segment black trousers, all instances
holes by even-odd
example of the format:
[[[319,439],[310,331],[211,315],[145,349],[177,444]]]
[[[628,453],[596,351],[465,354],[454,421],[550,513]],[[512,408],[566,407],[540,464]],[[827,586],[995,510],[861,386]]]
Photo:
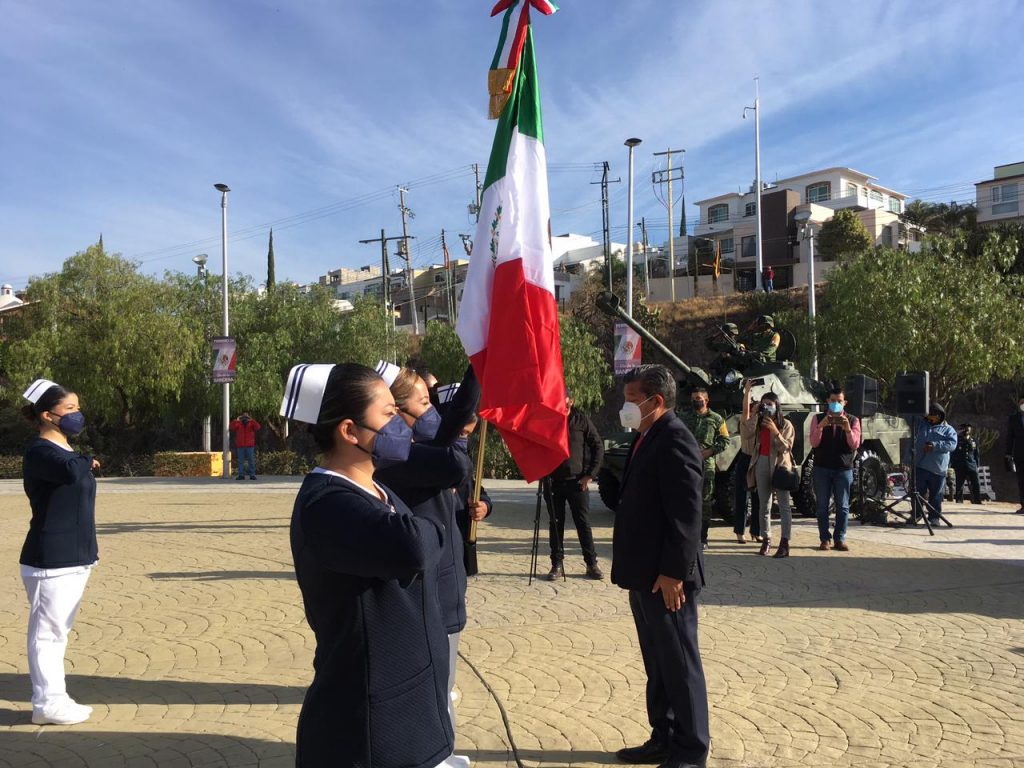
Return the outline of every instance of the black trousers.
[[[1022,509],[1024,506],[1024,455],[1015,455],[1014,460],[1016,468],[1016,477],[1018,486],[1019,500]]]
[[[666,609],[661,594],[643,590],[630,590],[629,597],[647,678],[646,697],[648,716],[652,729],[652,739],[666,746],[671,759],[701,764],[708,756],[710,743],[709,715],[706,685],[698,644],[697,592],[690,582],[683,586],[686,602],[680,610],[674,613]]]
[[[980,482],[977,468],[971,468],[964,466],[953,467],[955,472],[954,499],[957,503],[962,503],[963,499],[963,486],[966,481],[970,490],[972,504],[977,505],[981,503],[980,490]]]
[[[740,451],[735,460],[733,470],[735,474],[734,481],[734,533],[739,534],[744,533],[748,515],[747,501],[749,496],[753,513],[749,515],[751,537],[760,536],[760,515],[756,513],[759,508],[758,494],[756,490],[747,488],[746,474],[752,457]]]
[[[566,514],[566,504],[568,503],[577,532],[585,562],[588,566],[597,565],[597,556],[592,532],[589,522],[589,493],[581,489],[578,480],[574,478],[551,481],[552,497],[552,506],[549,518],[549,539],[552,565],[562,564],[564,557],[564,530]]]

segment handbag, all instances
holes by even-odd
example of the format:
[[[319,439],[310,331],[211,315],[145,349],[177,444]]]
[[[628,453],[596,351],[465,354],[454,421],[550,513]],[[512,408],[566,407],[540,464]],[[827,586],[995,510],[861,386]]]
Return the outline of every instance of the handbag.
[[[800,473],[795,469],[787,469],[782,466],[776,466],[772,475],[772,487],[777,490],[782,490],[791,492],[797,490],[800,484]]]

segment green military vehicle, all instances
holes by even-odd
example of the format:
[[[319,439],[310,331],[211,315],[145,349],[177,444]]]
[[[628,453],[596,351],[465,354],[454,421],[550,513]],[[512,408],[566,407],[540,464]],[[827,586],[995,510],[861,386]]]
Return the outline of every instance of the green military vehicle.
[[[715,515],[730,522],[734,519],[735,477],[734,462],[739,450],[739,421],[742,410],[745,379],[755,380],[751,395],[758,400],[764,392],[774,392],[779,398],[783,413],[794,425],[797,434],[792,456],[801,470],[801,486],[793,494],[793,504],[799,515],[815,516],[815,500],[812,480],[813,456],[809,442],[812,416],[821,411],[827,396],[827,385],[801,375],[792,361],[796,347],[793,335],[784,330],[779,331],[781,340],[773,362],[749,362],[743,370],[720,371],[714,376],[699,368],[687,365],[622,309],[617,296],[606,290],[599,295],[596,302],[599,309],[630,326],[663,355],[682,374],[681,389],[699,386],[708,389],[711,409],[724,416],[731,436],[729,447],[716,456]],[[882,499],[887,493],[888,468],[901,462],[900,440],[910,437],[910,427],[903,418],[877,413],[862,415],[851,408],[851,412],[862,420],[862,444],[855,461],[855,485],[869,499]],[[634,436],[628,432],[606,435],[605,462],[597,478],[601,500],[614,511],[626,457]]]

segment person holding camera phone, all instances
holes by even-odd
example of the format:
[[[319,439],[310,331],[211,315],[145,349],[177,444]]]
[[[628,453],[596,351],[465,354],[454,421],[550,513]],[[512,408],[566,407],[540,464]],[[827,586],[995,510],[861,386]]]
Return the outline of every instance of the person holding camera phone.
[[[838,551],[849,551],[845,541],[849,511],[850,493],[853,480],[853,465],[861,440],[861,425],[856,417],[845,412],[845,395],[841,387],[835,386],[829,391],[826,414],[817,414],[812,420],[810,442],[814,452],[813,475],[820,543],[818,550],[827,551],[832,547]],[[834,535],[829,532],[829,500],[834,497],[836,509]]]
[[[765,556],[771,553],[771,522],[770,515],[773,491],[777,494],[782,520],[782,536],[774,556],[780,558],[789,556],[789,541],[791,536],[792,516],[789,489],[774,486],[773,479],[778,468],[787,473],[793,473],[792,449],[795,439],[795,429],[792,423],[782,415],[778,396],[772,392],[764,392],[755,410],[751,405],[750,392],[755,382],[748,380],[745,385],[743,418],[741,422],[741,436],[753,441],[753,451],[746,477],[748,487],[757,488],[759,504],[760,528],[762,539],[759,555]]]

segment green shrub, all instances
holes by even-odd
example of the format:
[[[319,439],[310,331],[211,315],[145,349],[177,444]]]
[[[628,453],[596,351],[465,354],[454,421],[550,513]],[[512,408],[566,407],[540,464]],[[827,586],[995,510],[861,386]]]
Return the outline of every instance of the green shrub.
[[[22,479],[22,467],[23,457],[19,455],[15,456],[9,455],[0,455],[0,479]]]
[[[299,475],[304,475],[312,470],[314,464],[299,454],[292,451],[259,452],[256,457],[257,470],[262,474],[286,476]]]
[[[153,455],[153,475],[160,477],[208,477],[212,476],[211,467],[211,462],[213,455],[201,452],[188,453],[170,452],[163,452]]]

